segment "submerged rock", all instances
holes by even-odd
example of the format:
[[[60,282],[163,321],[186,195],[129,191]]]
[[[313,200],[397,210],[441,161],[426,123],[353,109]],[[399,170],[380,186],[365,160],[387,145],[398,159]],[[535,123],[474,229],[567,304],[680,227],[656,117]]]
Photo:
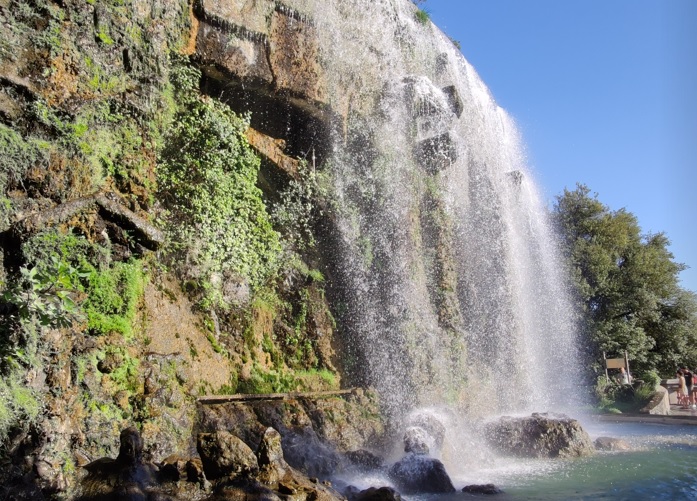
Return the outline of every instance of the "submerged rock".
[[[474,494],[483,494],[490,495],[503,493],[504,492],[493,484],[474,484],[463,487],[462,492]]]
[[[569,457],[588,456],[593,454],[595,449],[590,437],[577,420],[564,415],[555,415],[544,413],[534,413],[528,417],[510,417],[506,416],[495,422],[487,424],[484,431],[486,439],[501,452],[521,457],[533,457],[537,458],[546,457]]]
[[[436,459],[420,454],[410,453],[392,466],[389,470],[388,474],[395,484],[399,491],[405,494],[432,493],[446,493],[456,491],[448,475],[442,462]]]
[[[361,491],[349,496],[347,496],[350,501],[401,501],[402,499],[400,494],[395,489],[388,487],[382,487],[378,488],[374,487],[369,488]]]

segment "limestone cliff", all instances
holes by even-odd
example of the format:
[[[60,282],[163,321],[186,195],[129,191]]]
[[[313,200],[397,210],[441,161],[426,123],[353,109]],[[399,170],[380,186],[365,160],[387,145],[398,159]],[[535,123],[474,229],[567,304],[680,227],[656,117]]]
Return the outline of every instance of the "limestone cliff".
[[[157,460],[192,447],[198,394],[329,389],[340,386],[332,339],[336,325],[325,296],[322,251],[315,242],[315,225],[321,209],[320,181],[301,156],[313,143],[319,156],[331,123],[313,26],[285,4],[269,1],[210,4],[181,1],[6,1],[0,2],[3,33],[0,43],[0,167],[3,299],[0,428],[3,455],[2,496],[33,498],[71,496],[82,465],[101,456],[115,456],[120,430],[135,423],[141,429],[149,457]]]

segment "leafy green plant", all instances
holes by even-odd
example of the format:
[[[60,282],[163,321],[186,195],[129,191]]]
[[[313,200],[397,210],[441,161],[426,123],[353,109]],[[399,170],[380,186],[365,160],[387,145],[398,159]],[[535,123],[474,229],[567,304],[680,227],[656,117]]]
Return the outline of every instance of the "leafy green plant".
[[[226,350],[223,348],[215,337],[212,333],[207,333],[207,338],[210,343],[211,343],[211,347],[213,348],[214,352],[221,354],[226,354]]]
[[[8,188],[14,185],[20,185],[27,170],[33,166],[47,164],[50,146],[48,142],[35,138],[24,139],[19,133],[4,124],[0,124],[0,196],[4,196]],[[8,199],[3,199],[0,209],[0,227],[5,227],[9,222],[11,204]]]
[[[299,164],[298,177],[290,180],[287,187],[280,193],[280,202],[272,210],[272,220],[275,226],[279,228],[286,240],[299,250],[314,247],[315,243],[313,228],[314,219],[322,213],[317,204],[318,199],[326,198],[320,174],[304,161]]]
[[[256,394],[263,393],[277,393],[299,391],[314,391],[320,389],[338,389],[338,381],[335,375],[329,371],[325,370],[292,371],[283,369],[275,370],[266,370],[255,364],[252,368],[250,377],[246,380],[240,381],[237,387],[237,392],[242,393]]]
[[[36,320],[40,326],[68,327],[76,320],[80,320],[84,317],[78,307],[78,302],[81,297],[82,282],[90,273],[91,266],[87,261],[85,256],[97,254],[88,252],[90,245],[85,240],[69,234],[65,235],[54,231],[47,231],[35,235],[21,246],[27,264],[20,268],[18,276],[12,277],[3,295],[4,302],[14,306],[13,316],[19,321],[24,323]]]
[[[48,157],[49,143],[45,141],[33,138],[25,140],[19,133],[4,124],[0,124],[0,189],[4,190],[9,182],[19,183],[27,169],[39,163],[48,162]]]
[[[430,17],[429,13],[425,10],[421,9],[417,9],[415,13],[415,19],[416,19],[418,23],[425,25],[430,21]]]
[[[629,412],[637,412],[647,404],[651,399],[655,391],[655,386],[649,383],[645,383],[635,387],[627,385],[620,385],[613,381],[607,381],[605,376],[600,376],[597,381],[595,391],[597,399],[597,409],[602,412],[616,413]]]
[[[646,371],[642,373],[638,374],[637,379],[644,381],[645,385],[651,388],[655,388],[661,384],[661,378],[655,370],[649,370],[651,371]]]
[[[244,135],[249,121],[237,115],[225,105],[197,94],[198,70],[184,66],[173,72],[173,82],[178,91],[176,96],[180,106],[167,138],[167,145],[163,150],[158,168],[160,191],[169,211],[165,221],[171,241],[172,258],[180,263],[179,268],[186,277],[198,279],[202,306],[227,308],[228,299],[223,289],[223,283],[236,276],[245,278],[253,288],[259,287],[274,269],[280,252],[280,237],[272,228],[260,191],[256,185],[260,160],[252,151]]]
[[[93,267],[87,277],[87,284],[85,288],[87,295],[83,308],[86,314],[90,331],[95,334],[105,334],[111,332],[118,332],[128,339],[132,336],[132,327],[139,302],[142,297],[146,280],[141,260],[132,260],[125,263],[115,263],[112,267],[101,271]]]
[[[96,36],[98,40],[102,43],[106,45],[113,45],[114,41],[106,31],[105,32],[103,28],[97,32]]]
[[[325,282],[325,278],[321,271],[316,269],[313,269],[308,272],[307,276],[313,281],[319,283]]]
[[[47,51],[51,57],[57,57],[63,50],[62,22],[65,16],[65,13],[57,7],[52,9],[47,10],[53,14],[49,18],[47,26],[37,34],[36,39],[37,46]]]
[[[65,234],[55,231],[48,231],[38,234],[25,243],[22,250],[28,265],[20,269],[20,275],[4,293],[4,300],[15,307],[16,315],[21,321],[37,319],[40,326],[67,327],[77,320],[87,320],[88,328],[95,334],[117,332],[128,338],[132,333],[132,325],[138,305],[143,293],[146,278],[141,261],[134,259],[128,262],[111,263],[108,250],[90,244],[86,239],[69,233]]]
[[[29,423],[35,422],[38,418],[42,409],[42,405],[38,397],[32,389],[26,387],[22,382],[20,371],[14,370],[9,373],[5,373],[0,380],[0,442],[4,442],[11,426],[19,420]]]
[[[137,392],[139,388],[138,370],[140,363],[138,359],[131,357],[125,349],[113,348],[113,347],[109,349],[118,355],[122,361],[119,365],[109,376],[118,386],[120,388],[127,391],[132,394]]]
[[[41,326],[62,327],[69,327],[72,322],[81,318],[74,295],[78,288],[78,278],[88,275],[75,268],[69,263],[63,261],[52,255],[48,262],[29,268],[23,266],[20,270],[20,278],[13,288],[8,289],[3,296],[5,301],[16,306],[19,319],[24,321],[36,318]]]

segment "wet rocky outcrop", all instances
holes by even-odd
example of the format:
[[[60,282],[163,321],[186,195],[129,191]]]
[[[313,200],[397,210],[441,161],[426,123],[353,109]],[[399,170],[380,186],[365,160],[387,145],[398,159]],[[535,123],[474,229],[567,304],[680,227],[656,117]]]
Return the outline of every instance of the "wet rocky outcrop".
[[[214,480],[222,477],[233,478],[250,476],[258,472],[259,466],[254,452],[242,440],[228,432],[223,430],[212,433],[199,433],[197,440],[197,449],[201,458],[203,468],[208,478]]]
[[[79,501],[138,500],[181,500],[270,499],[287,499],[331,501],[344,499],[326,483],[308,477],[285,462],[280,433],[272,428],[265,430],[258,448],[255,453],[237,437],[223,430],[212,434],[199,434],[197,440],[200,458],[172,457],[158,466],[143,459],[143,440],[135,427],[122,431],[120,451],[116,459],[102,458],[85,466],[87,474],[81,482]]]
[[[421,454],[429,454],[431,448],[428,442],[432,441],[430,437],[425,430],[419,427],[411,426],[405,431],[404,440],[404,451],[408,453]]]
[[[97,500],[127,500],[145,499],[154,494],[154,489],[159,482],[158,475],[159,471],[158,467],[143,459],[143,440],[138,430],[132,427],[121,431],[119,453],[116,459],[104,457],[83,466],[88,475],[82,480],[82,495],[78,498],[82,501]]]
[[[329,482],[321,483],[315,478],[309,478],[299,471],[290,466],[285,460],[282,445],[281,435],[272,428],[267,428],[263,434],[261,442],[257,451],[258,463],[260,467],[260,472],[257,478],[264,485],[282,494],[289,495],[299,499],[308,499],[329,500],[340,498],[339,494],[331,488]]]
[[[272,427],[280,433],[286,461],[294,467],[302,470],[313,476],[326,477],[346,463],[342,453],[377,447],[383,443],[385,428],[380,416],[376,395],[372,392],[359,389],[345,398],[303,399],[288,399],[281,401],[265,401],[208,405],[200,406],[198,427],[201,432],[214,432],[218,430],[226,430],[238,436],[254,450],[259,448],[268,427]]]
[[[409,416],[408,423],[408,427],[405,433],[404,441],[405,443],[405,452],[411,452],[406,450],[407,444],[407,435],[410,429],[415,428],[421,430],[426,437],[425,439],[427,444],[432,449],[439,450],[443,447],[445,439],[446,429],[443,423],[435,416],[432,413],[421,411]]]
[[[350,466],[357,470],[366,472],[371,471],[384,470],[386,466],[384,458],[370,451],[363,449],[356,450],[352,450],[344,453],[344,458],[346,459]]]
[[[535,413],[527,417],[503,417],[496,421],[486,424],[484,431],[487,441],[502,453],[522,457],[548,458],[561,457],[575,457],[592,455],[595,449],[591,438],[578,421],[567,416],[544,413]]]

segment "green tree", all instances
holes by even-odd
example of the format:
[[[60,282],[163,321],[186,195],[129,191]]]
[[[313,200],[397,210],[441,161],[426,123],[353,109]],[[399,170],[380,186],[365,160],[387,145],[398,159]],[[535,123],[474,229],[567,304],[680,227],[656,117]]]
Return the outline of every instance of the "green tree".
[[[576,288],[577,297],[585,319],[585,337],[588,341],[595,360],[594,369],[601,370],[601,352],[605,351],[611,356],[619,355],[626,349],[637,371],[655,370],[667,375],[673,372],[677,364],[697,364],[697,301],[695,294],[679,287],[678,274],[685,266],[675,262],[668,248],[670,242],[663,233],[642,235],[636,216],[624,209],[612,211],[597,199],[597,194],[591,195],[588,187],[579,184],[574,191],[565,190],[556,200],[553,213],[562,236],[564,247]]]

